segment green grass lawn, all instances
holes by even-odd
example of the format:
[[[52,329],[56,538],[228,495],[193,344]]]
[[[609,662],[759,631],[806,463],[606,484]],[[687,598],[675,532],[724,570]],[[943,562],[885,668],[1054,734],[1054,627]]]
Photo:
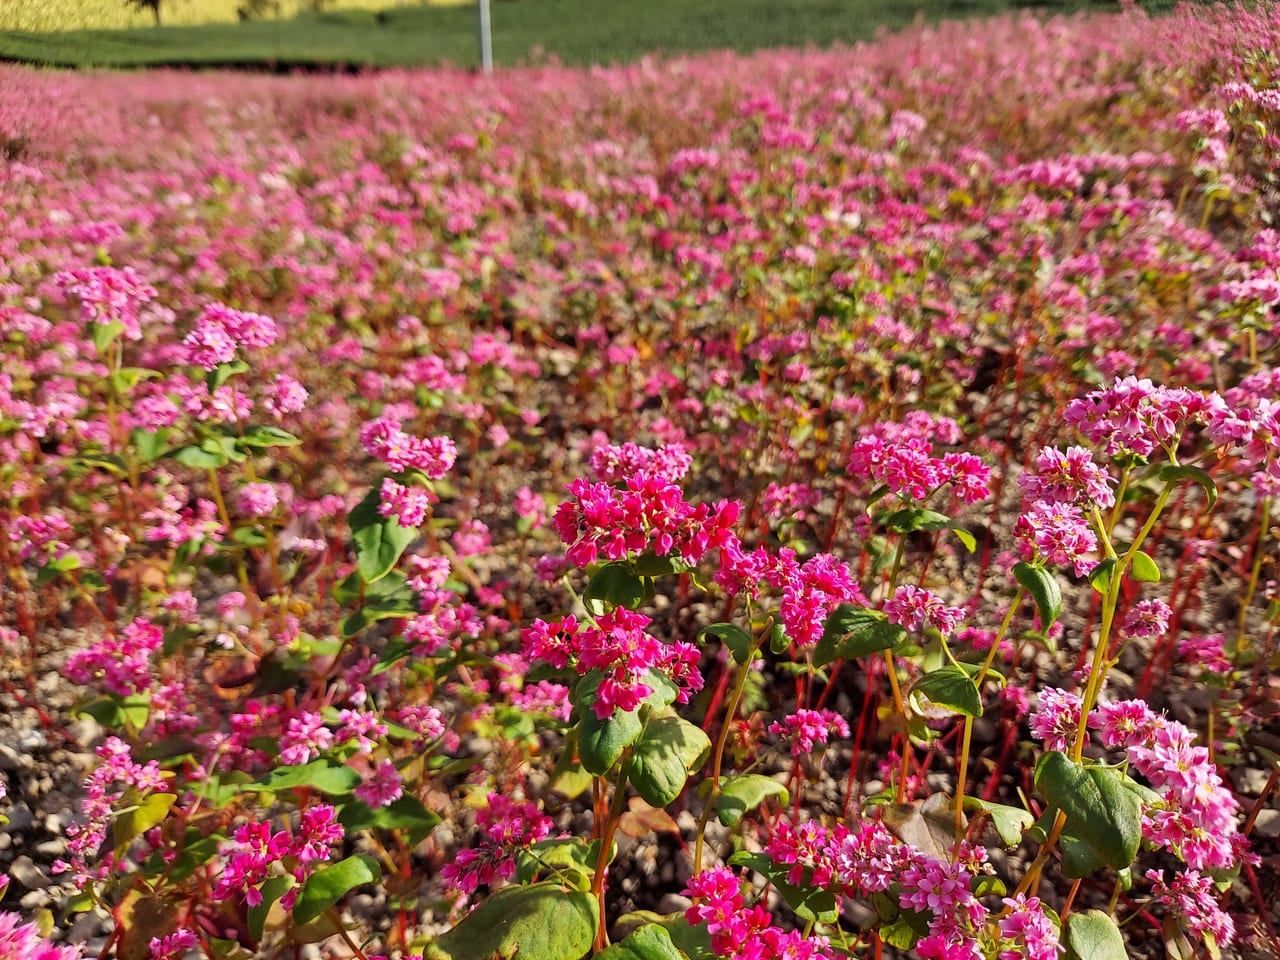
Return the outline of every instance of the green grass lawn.
[[[1032,4],[1003,0],[619,0],[493,0],[494,59],[505,66],[529,61],[538,49],[569,64],[628,62],[650,52],[674,53],[716,49],[750,50],[765,47],[819,45],[870,39],[879,28],[898,29],[916,20],[986,15],[1021,7],[1052,12],[1118,8],[1118,4],[1092,0],[1045,0]],[[376,67],[451,64],[468,68],[479,63],[475,5],[450,7],[398,7],[378,13],[354,10],[238,24],[136,28],[125,30],[79,30],[54,33],[9,31],[0,34],[0,58],[63,67],[262,66],[285,70],[339,65]],[[1153,10],[1168,9],[1173,3],[1155,0],[1144,5]]]

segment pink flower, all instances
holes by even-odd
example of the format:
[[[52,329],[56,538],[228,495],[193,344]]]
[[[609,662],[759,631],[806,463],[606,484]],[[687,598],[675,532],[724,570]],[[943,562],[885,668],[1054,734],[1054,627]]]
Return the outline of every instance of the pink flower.
[[[1030,717],[1030,727],[1033,736],[1042,741],[1046,750],[1064,751],[1074,742],[1079,724],[1083,701],[1079,695],[1056,688],[1044,688],[1039,692],[1037,705]]]
[[[237,508],[243,516],[254,518],[268,516],[273,513],[279,503],[279,494],[275,485],[268,483],[253,482],[244,484],[239,490],[237,500]]]
[[[1158,637],[1163,635],[1169,630],[1169,619],[1172,614],[1170,607],[1161,599],[1137,601],[1126,614],[1121,627],[1120,636],[1126,639],[1141,637]]]
[[[833,710],[800,710],[785,717],[783,721],[770,724],[768,731],[791,742],[791,754],[796,757],[807,755],[813,752],[814,744],[825,744],[832,733],[848,738],[850,731],[847,721]]]
[[[355,789],[355,796],[373,808],[383,807],[400,798],[403,794],[402,778],[394,763],[388,759],[380,763],[371,776]]]
[[[889,620],[909,631],[916,631],[928,628],[936,630],[948,637],[964,618],[965,614],[961,608],[947,606],[940,598],[929,590],[907,584],[898,587],[884,605],[884,612]]]

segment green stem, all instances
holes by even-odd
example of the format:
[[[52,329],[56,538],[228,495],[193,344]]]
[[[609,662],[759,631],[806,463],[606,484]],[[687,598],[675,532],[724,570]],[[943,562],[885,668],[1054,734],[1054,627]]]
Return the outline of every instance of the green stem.
[[[974,718],[966,716],[958,765],[955,805],[955,834],[957,845],[964,835],[963,804],[966,788],[972,729]],[[1014,598],[1004,617],[981,669],[974,681],[980,692],[981,687],[1017,611],[1026,595],[1026,588],[1019,586]]]
[[[764,624],[749,651],[745,661],[740,667],[726,710],[726,714],[713,751],[711,788],[706,800],[706,804],[698,823],[693,864],[695,874],[702,871],[705,829],[719,794],[719,785],[725,748],[731,727],[745,689],[746,683],[755,654],[762,646],[766,637],[770,634],[773,622],[771,617]]]
[[[605,917],[605,877],[610,859],[614,836],[622,813],[630,764],[630,755],[629,751],[622,763],[605,827],[600,840],[601,845],[594,874],[592,878],[591,892],[597,900],[600,920],[596,933],[594,950],[598,952],[608,948],[608,941]]]

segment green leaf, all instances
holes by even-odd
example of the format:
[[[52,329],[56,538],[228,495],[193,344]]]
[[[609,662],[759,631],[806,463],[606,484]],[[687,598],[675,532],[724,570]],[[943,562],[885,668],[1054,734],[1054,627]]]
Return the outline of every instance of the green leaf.
[[[353,889],[361,885],[378,883],[383,878],[380,866],[373,857],[357,854],[315,872],[304,882],[292,911],[292,918],[296,924],[305,924],[317,918]]]
[[[108,728],[140,730],[145,726],[149,716],[150,698],[148,694],[136,694],[123,698],[111,695],[92,702],[80,708],[79,712],[91,716],[101,725]]]
[[[927,914],[904,910],[892,922],[882,926],[879,931],[881,939],[888,944],[904,951],[909,950],[928,934]]]
[[[417,536],[416,530],[402,527],[394,517],[384,518],[379,514],[380,488],[375,486],[351,512],[348,519],[355,547],[358,571],[367,583],[373,583],[381,579],[391,572],[405,550]]]
[[[1110,588],[1117,565],[1117,558],[1107,558],[1100,562],[1090,573],[1088,578],[1093,589],[1097,592],[1105,595]]]
[[[246,372],[250,369],[249,364],[239,358],[225,363],[219,364],[215,369],[206,373],[206,384],[208,391],[212,394],[222,386],[231,376]]]
[[[829,890],[807,884],[797,886],[790,883],[787,878],[789,868],[779,868],[767,854],[741,851],[729,857],[727,863],[731,866],[746,866],[767,878],[777,889],[780,894],[800,919],[817,923],[834,923],[838,917],[839,905],[834,894]]]
[[[170,431],[168,428],[161,428],[153,432],[144,430],[140,428],[134,428],[130,433],[130,440],[141,462],[150,463],[160,458],[164,452]]]
[[[750,634],[741,628],[731,623],[723,622],[709,625],[700,630],[697,636],[700,640],[705,635],[709,635],[720,639],[731,652],[736,663],[742,665],[748,662],[754,642]]]
[[[165,455],[190,468],[203,470],[217,469],[225,465],[230,459],[225,452],[219,448],[211,451],[199,445],[188,445],[171,451]]]
[[[655,923],[649,923],[641,927],[620,942],[595,955],[595,960],[683,960],[683,956],[673,943],[669,932],[663,927]]]
[[[331,795],[344,795],[352,792],[361,782],[360,774],[347,766],[331,766],[328,760],[318,759],[303,765],[286,766],[277,768],[255,783],[245,784],[241,789],[274,792],[300,787],[306,787]]]
[[[377,621],[400,618],[405,619],[411,618],[419,612],[417,605],[413,601],[397,597],[392,599],[380,600],[365,604],[341,621],[339,625],[340,635],[344,640],[353,637]]]
[[[882,524],[892,531],[903,533],[931,530],[940,530],[949,528],[953,521],[945,515],[929,509],[918,507],[908,507],[893,511],[882,518]]]
[[[293,875],[271,876],[258,888],[262,898],[259,904],[249,907],[247,916],[250,935],[256,941],[260,941],[263,936],[266,921],[274,904],[297,883]]]
[[[139,799],[135,788],[130,788],[125,795],[126,804],[132,799],[132,804],[116,814],[111,823],[111,846],[117,861],[121,858],[133,840],[162,822],[177,799],[177,795],[170,793],[154,793]]]
[[[711,749],[711,740],[701,728],[679,717],[667,716],[651,720],[634,746],[630,770],[630,779],[640,796],[653,807],[661,808],[675,800],[683,790],[689,775],[700,767]]]
[[[721,823],[725,826],[731,827],[738,823],[746,812],[756,808],[771,796],[780,796],[782,805],[789,802],[789,793],[785,786],[769,777],[758,774],[746,774],[726,778],[721,781],[721,791],[716,800],[716,813]]]
[[[1161,580],[1161,571],[1153,558],[1148,554],[1142,551],[1137,551],[1132,558],[1131,575],[1133,579],[1140,582],[1155,583]]]
[[[922,694],[934,705],[944,707],[970,717],[980,717],[983,711],[980,693],[974,681],[958,666],[948,665],[920,677],[911,688],[912,694]]]
[[[1155,472],[1158,479],[1165,482],[1183,479],[1190,479],[1199,484],[1204,491],[1207,499],[1207,508],[1212,509],[1216,503],[1219,496],[1215,481],[1206,471],[1198,467],[1187,465],[1164,464]]]
[[[781,655],[786,653],[791,645],[791,641],[781,623],[775,623],[770,638],[770,651],[776,655]]]
[[[295,446],[300,444],[301,440],[294,435],[278,427],[270,425],[255,425],[247,428],[242,436],[237,439],[237,445],[243,448],[265,448],[281,446]]]
[[[1105,865],[1117,870],[1129,866],[1136,856],[1141,838],[1141,801],[1135,793],[1125,788],[1123,775],[1116,769],[1076,762],[1060,751],[1052,751],[1043,755],[1036,764],[1035,785],[1045,797],[1068,816],[1064,832],[1087,843]]]
[[[1031,813],[1021,808],[989,802],[976,797],[964,796],[964,805],[966,809],[977,809],[988,815],[1002,843],[1009,848],[1016,847],[1021,842],[1023,832],[1036,820]]]
[[[106,323],[91,323],[91,330],[92,341],[99,355],[103,355],[111,344],[125,329],[124,323],[117,321]]]
[[[441,819],[437,814],[426,808],[422,801],[412,795],[404,795],[386,806],[374,808],[357,799],[345,804],[337,817],[348,833],[361,830],[380,829],[405,831],[411,846],[415,846],[428,836]]]
[[[333,598],[339,605],[348,606],[363,602],[397,599],[409,604],[416,604],[417,596],[407,583],[407,576],[402,571],[394,570],[374,583],[366,583],[357,572],[353,572],[333,586],[332,592]]]
[[[601,776],[608,772],[620,758],[624,750],[639,738],[643,729],[638,710],[627,712],[616,710],[608,719],[600,720],[589,706],[584,712],[578,731],[579,755],[583,768],[594,775]]]
[[[1030,593],[1037,608],[1042,630],[1047,631],[1060,616],[1062,605],[1062,599],[1060,587],[1054,575],[1043,567],[1031,565],[1025,562],[1019,562],[1013,567],[1014,579]]]
[[[168,868],[167,882],[178,883],[190,876],[201,866],[216,856],[220,847],[225,840],[224,836],[219,833],[187,843]]]
[[[131,392],[136,385],[144,379],[148,379],[160,377],[161,373],[152,369],[136,367],[125,367],[113,372],[110,376],[110,384],[116,393],[122,395]]]
[[[611,607],[624,607],[632,611],[651,596],[651,588],[647,588],[644,580],[632,573],[624,563],[616,562],[604,565],[592,576],[584,591],[583,600],[587,610],[594,616],[604,615]]]
[[[664,556],[658,556],[647,552],[635,560],[632,570],[635,574],[641,577],[653,577],[672,574],[684,573],[696,569],[695,565],[690,564],[677,554]]]
[[[566,837],[537,841],[517,855],[517,882],[526,883],[531,881],[542,871],[549,867],[569,871],[576,871],[585,876],[594,873],[598,863],[601,840],[588,841],[582,837]]]
[[[1090,910],[1086,912],[1073,912],[1066,919],[1066,942],[1068,960],[1127,960],[1128,956],[1123,936],[1115,920],[1101,910]]]
[[[881,612],[842,602],[827,617],[822,635],[814,651],[814,666],[823,666],[838,658],[853,659],[896,647],[906,639],[907,632],[898,625],[890,623]]]
[[[489,896],[451,930],[428,944],[423,953],[424,960],[576,960],[591,950],[599,920],[596,898],[589,893],[568,888],[552,881],[524,886],[508,886]]]

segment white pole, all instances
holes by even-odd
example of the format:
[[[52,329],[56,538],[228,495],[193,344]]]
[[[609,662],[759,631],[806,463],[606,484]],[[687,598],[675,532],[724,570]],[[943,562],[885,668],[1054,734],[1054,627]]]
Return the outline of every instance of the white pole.
[[[491,73],[493,68],[492,55],[490,4],[489,0],[478,0],[479,14],[479,33],[480,53],[482,70],[486,73]]]

